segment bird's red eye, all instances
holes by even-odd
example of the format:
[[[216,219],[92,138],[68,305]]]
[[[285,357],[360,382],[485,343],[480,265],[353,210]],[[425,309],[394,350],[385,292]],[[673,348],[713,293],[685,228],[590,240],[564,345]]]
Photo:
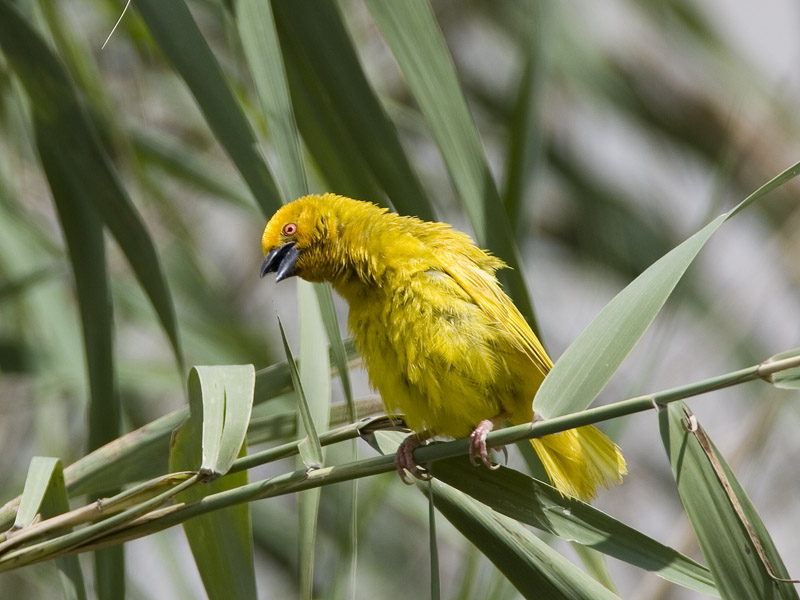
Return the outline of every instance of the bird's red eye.
[[[297,231],[297,225],[294,223],[286,223],[282,229],[282,233],[287,236],[291,236],[295,234]]]

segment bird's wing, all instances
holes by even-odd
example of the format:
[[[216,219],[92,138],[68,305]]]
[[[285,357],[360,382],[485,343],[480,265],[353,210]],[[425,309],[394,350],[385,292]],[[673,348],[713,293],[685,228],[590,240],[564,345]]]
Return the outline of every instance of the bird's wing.
[[[528,355],[539,370],[544,374],[548,373],[553,364],[542,345],[510,298],[503,292],[494,276],[472,261],[463,260],[442,260],[443,268],[487,315],[510,334],[510,338],[519,349]]]

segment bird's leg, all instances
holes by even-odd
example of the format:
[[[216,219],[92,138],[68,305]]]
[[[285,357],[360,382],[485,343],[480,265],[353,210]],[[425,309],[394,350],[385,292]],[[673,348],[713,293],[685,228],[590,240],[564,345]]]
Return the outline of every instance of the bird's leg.
[[[478,466],[478,458],[488,468],[494,470],[500,467],[499,465],[493,464],[489,458],[486,443],[487,435],[494,429],[495,425],[508,419],[507,413],[503,412],[491,419],[485,419],[478,424],[470,435],[470,461],[474,466]],[[508,456],[505,446],[497,448],[502,449],[507,462]]]
[[[422,445],[431,435],[426,432],[420,433],[413,433],[405,438],[401,443],[395,455],[395,466],[402,481],[408,485],[412,485],[413,481],[409,480],[406,475],[406,470],[418,479],[424,481],[431,480],[431,475],[425,468],[421,469],[415,462],[413,456],[414,450]]]

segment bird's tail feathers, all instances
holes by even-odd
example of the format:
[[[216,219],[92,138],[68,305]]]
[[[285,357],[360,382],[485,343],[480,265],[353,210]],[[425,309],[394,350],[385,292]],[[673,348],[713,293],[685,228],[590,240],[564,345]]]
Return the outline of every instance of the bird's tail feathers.
[[[618,446],[597,428],[589,425],[530,440],[532,445],[543,465],[554,486],[561,494],[587,501],[595,497],[598,487],[602,486],[608,488],[615,484],[619,484],[627,471],[625,460]]]

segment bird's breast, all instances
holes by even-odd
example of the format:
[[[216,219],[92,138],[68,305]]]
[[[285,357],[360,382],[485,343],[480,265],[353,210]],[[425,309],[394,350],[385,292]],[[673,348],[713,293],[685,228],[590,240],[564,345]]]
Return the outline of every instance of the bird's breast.
[[[396,285],[350,300],[349,329],[368,372],[371,385],[379,392],[389,414],[404,414],[409,427],[416,431],[425,430],[452,437],[464,437],[481,420],[494,417],[519,396],[524,387],[513,369],[496,328],[467,297],[460,297],[437,285],[427,275],[416,281],[412,278],[406,285]]]

